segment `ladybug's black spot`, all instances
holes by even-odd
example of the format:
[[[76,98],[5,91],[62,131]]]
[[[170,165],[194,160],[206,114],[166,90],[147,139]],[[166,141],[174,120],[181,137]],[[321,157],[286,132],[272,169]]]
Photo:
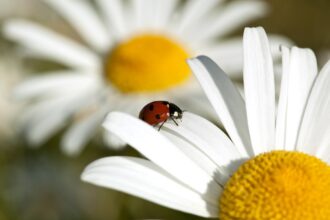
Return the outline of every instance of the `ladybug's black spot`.
[[[162,101],[162,104],[167,105],[169,103],[166,101]]]
[[[153,111],[154,107],[154,105],[152,104],[149,105],[149,110],[152,111]]]
[[[143,120],[144,122],[145,119],[143,115],[141,118],[141,120]]]
[[[156,119],[160,119],[160,114],[156,114],[155,118],[156,116]]]

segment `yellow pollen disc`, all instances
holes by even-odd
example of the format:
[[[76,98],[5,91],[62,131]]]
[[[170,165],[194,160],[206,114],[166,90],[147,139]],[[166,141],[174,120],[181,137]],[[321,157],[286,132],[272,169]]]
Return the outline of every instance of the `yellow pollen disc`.
[[[106,74],[105,75],[108,82],[116,86],[121,92],[147,92],[160,91],[182,83],[190,77],[190,71],[185,61],[189,56],[185,49],[180,45],[166,37],[158,35],[140,35],[120,44],[116,47],[113,50],[106,60],[105,69]]]
[[[244,163],[234,174],[227,183],[220,199],[220,219],[223,220],[330,220],[330,167],[316,157],[297,152],[274,151],[259,156]]]

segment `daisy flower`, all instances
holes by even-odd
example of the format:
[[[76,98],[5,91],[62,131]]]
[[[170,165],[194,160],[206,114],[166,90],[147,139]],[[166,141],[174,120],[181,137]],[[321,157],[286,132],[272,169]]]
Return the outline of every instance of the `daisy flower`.
[[[172,101],[182,103],[193,108],[196,102],[203,103],[199,86],[192,79],[189,68],[184,61],[196,53],[207,53],[228,70],[237,71],[241,61],[233,58],[242,56],[240,39],[224,39],[225,36],[247,22],[265,15],[267,8],[264,2],[251,0],[226,3],[220,0],[200,0],[186,1],[184,5],[177,0],[95,0],[94,4],[86,0],[43,0],[69,22],[80,36],[86,45],[74,41],[34,22],[20,19],[12,19],[4,23],[3,31],[6,37],[24,46],[30,56],[54,61],[69,67],[67,69],[44,73],[22,84],[15,92],[17,98],[37,101],[24,114],[21,124],[31,145],[39,146],[71,121],[73,122],[62,139],[62,148],[67,154],[75,155],[81,152],[82,148],[94,135],[109,110],[119,110],[134,113],[148,101],[171,97]],[[104,137],[105,141],[114,148],[122,145],[122,141],[107,132]],[[202,104],[196,111],[207,114],[206,104]],[[285,39],[274,36],[274,46]],[[186,99],[187,95],[196,97],[191,102]]]
[[[129,144],[150,160],[130,157],[110,157],[98,160],[90,164],[82,174],[82,180],[98,185],[122,191],[174,209],[204,217],[217,218],[224,220],[266,220],[285,219],[289,220],[308,219],[327,220],[330,215],[330,158],[329,154],[330,108],[330,62],[328,62],[318,74],[316,59],[312,51],[308,49],[282,47],[283,61],[283,75],[278,109],[276,116],[273,62],[267,37],[262,28],[247,28],[244,33],[244,82],[245,98],[243,98],[227,75],[209,57],[201,56],[188,61],[190,67],[198,79],[224,126],[226,133],[205,119],[192,113],[185,112],[181,123],[177,126],[166,122],[160,132],[140,120],[124,113],[116,112],[110,113],[104,123],[105,128],[129,143]]]
[[[21,104],[13,102],[11,94],[13,88],[22,80],[23,66],[19,61],[16,56],[7,54],[6,56],[2,55],[0,57],[0,122],[1,120],[0,129],[0,138],[1,142],[9,141],[13,141],[15,132],[15,127],[12,125],[19,113],[23,106]]]

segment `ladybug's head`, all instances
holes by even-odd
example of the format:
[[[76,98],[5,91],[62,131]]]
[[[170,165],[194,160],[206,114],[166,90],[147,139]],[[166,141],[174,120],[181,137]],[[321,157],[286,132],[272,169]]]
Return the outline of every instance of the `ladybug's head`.
[[[176,105],[172,103],[169,103],[169,106],[170,116],[175,119],[181,119],[183,114],[183,111]]]

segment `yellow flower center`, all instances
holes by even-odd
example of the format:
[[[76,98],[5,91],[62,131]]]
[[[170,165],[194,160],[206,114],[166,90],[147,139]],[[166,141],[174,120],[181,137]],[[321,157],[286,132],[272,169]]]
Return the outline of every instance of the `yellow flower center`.
[[[185,49],[181,45],[166,37],[158,35],[140,35],[120,44],[112,50],[107,59],[105,65],[105,74],[107,81],[123,92],[150,92],[164,90],[184,82],[190,75],[190,71],[185,61],[189,56]]]
[[[316,157],[297,152],[274,151],[259,156],[246,162],[235,172],[226,185],[223,193],[220,199],[220,219],[223,220],[320,220],[330,220],[330,167]]]

